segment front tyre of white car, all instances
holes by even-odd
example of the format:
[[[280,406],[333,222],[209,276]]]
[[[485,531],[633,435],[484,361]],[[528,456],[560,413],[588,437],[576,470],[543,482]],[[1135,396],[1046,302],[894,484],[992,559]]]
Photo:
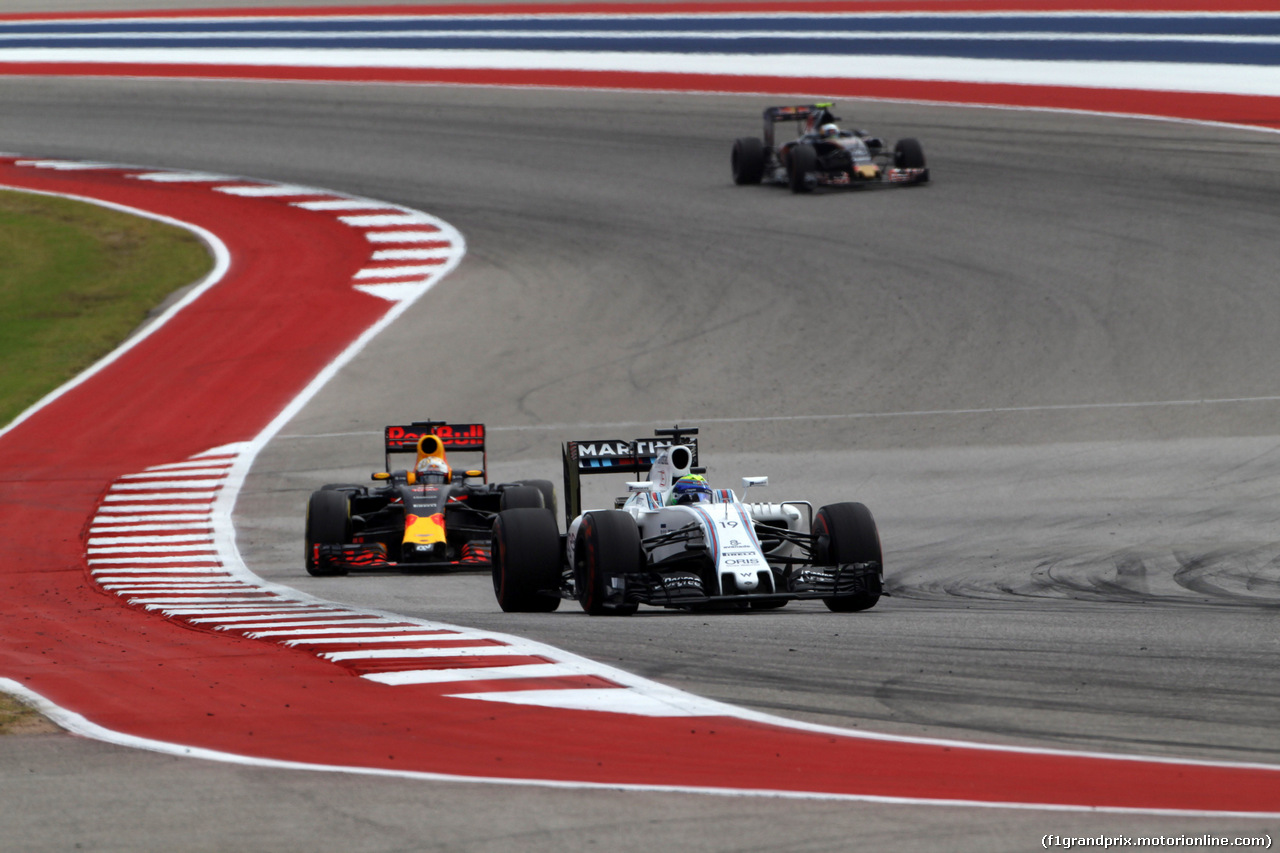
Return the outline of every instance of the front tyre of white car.
[[[611,578],[641,571],[643,559],[639,531],[631,515],[622,511],[594,511],[584,515],[577,531],[577,539],[574,549],[574,571],[577,597],[584,611],[591,615],[630,615],[636,612],[638,605],[609,601],[611,596],[616,598],[616,592],[610,584]]]
[[[865,573],[864,581],[854,593],[832,596],[822,599],[828,608],[835,612],[854,612],[869,609],[877,603],[882,591],[882,551],[877,528],[869,509],[861,503],[846,502],[823,506],[813,518],[812,532],[816,540],[814,560],[817,565],[840,567],[842,571],[860,571]],[[873,564],[874,568],[854,569],[854,567]]]
[[[495,595],[503,612],[552,612],[560,605],[559,591],[561,574],[559,533],[554,515],[542,508],[518,508],[500,512],[493,525],[492,575]]]

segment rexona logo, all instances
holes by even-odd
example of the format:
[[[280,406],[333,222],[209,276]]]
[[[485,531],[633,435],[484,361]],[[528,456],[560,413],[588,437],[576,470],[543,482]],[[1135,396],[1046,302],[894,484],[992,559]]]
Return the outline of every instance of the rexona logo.
[[[663,588],[668,590],[689,588],[701,590],[702,586],[701,580],[696,577],[680,575],[681,576],[663,577],[660,582]]]

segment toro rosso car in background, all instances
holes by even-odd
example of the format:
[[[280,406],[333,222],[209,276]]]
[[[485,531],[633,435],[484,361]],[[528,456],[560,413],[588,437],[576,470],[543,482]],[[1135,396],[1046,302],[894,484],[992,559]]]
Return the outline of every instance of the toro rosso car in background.
[[[731,158],[733,180],[738,184],[758,184],[763,181],[788,185],[796,193],[811,192],[817,185],[843,187],[873,184],[914,184],[928,182],[929,174],[921,145],[915,138],[903,138],[892,145],[861,130],[843,130],[830,111],[833,102],[809,105],[769,107],[763,111],[763,137],[742,137],[734,142]],[[799,136],[775,145],[775,125],[786,122],[799,123]]]
[[[488,482],[484,425],[430,421],[385,427],[385,469],[371,474],[378,487],[332,483],[313,493],[308,501],[305,526],[305,560],[307,571],[314,576],[346,575],[351,570],[413,570],[482,569],[490,567],[492,522],[501,511],[517,508],[534,509],[554,521],[554,486],[548,481]],[[481,453],[480,467],[456,470],[449,464],[447,453]],[[412,469],[393,470],[392,456],[415,454]]]
[[[777,608],[795,599],[820,599],[834,612],[862,611],[875,605],[882,594],[882,554],[876,524],[863,503],[835,503],[815,510],[808,501],[746,502],[747,489],[767,484],[767,477],[743,477],[743,497],[708,483],[698,462],[696,428],[657,429],[652,439],[571,441],[563,445],[567,534],[561,535],[555,519],[542,510],[510,509],[499,513],[493,529],[493,582],[498,603],[505,612],[555,611],[562,599],[576,599],[588,614],[630,615],[642,604],[669,608],[710,609]],[[581,511],[581,476],[608,473],[628,473],[627,495],[617,499],[613,508]]]

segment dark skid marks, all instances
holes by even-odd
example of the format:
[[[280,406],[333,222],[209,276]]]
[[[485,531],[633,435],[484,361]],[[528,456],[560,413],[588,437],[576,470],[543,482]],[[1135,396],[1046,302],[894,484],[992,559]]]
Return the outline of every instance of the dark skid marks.
[[[891,596],[929,600],[963,599],[998,600],[1034,598],[1107,602],[1243,606],[1280,609],[1280,545],[1272,544],[1253,548],[1180,549],[1162,552],[1127,549],[1068,557],[1044,558],[1022,567],[1001,561],[998,557],[972,559],[950,569],[943,576],[923,569],[901,571],[886,580],[886,590]]]

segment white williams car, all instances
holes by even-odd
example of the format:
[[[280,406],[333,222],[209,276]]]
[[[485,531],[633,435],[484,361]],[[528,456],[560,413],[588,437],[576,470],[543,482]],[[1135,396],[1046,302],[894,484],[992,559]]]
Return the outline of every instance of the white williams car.
[[[876,524],[862,503],[836,503],[815,510],[808,501],[747,502],[747,490],[767,485],[768,477],[743,477],[743,494],[709,485],[698,462],[696,428],[656,429],[653,439],[572,441],[563,444],[567,534],[560,534],[555,517],[544,509],[511,509],[500,512],[493,526],[493,583],[499,605],[507,612],[546,612],[555,610],[562,599],[576,599],[588,614],[630,615],[640,604],[687,609],[777,608],[795,599],[820,599],[834,612],[853,612],[874,607],[882,593],[882,555]],[[581,476],[606,473],[631,474],[626,496],[617,498],[614,508],[581,511]]]

